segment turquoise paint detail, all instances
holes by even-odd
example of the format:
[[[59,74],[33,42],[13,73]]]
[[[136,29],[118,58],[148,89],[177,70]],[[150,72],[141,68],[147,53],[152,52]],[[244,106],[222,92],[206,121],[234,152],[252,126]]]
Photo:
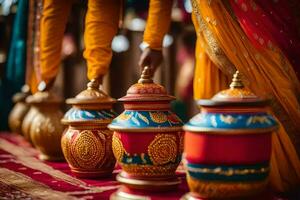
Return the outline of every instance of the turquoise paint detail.
[[[195,116],[185,125],[187,128],[212,129],[226,129],[230,130],[239,129],[263,129],[272,128],[278,125],[275,119],[270,115],[266,113],[240,114],[232,114],[210,113],[199,113],[199,114]]]
[[[175,114],[170,111],[124,111],[124,112],[112,121],[111,125],[113,126],[125,128],[145,128],[170,127],[180,127],[184,124],[183,123]],[[167,117],[166,121],[162,123],[158,123],[152,120],[150,114],[156,114],[163,115]],[[127,115],[126,119],[123,117]]]
[[[98,111],[92,110],[83,110],[72,108],[70,110],[65,113],[64,119],[68,120],[68,121],[87,120],[98,120],[113,119],[116,115],[116,113],[110,110],[102,110]]]
[[[132,155],[134,156],[128,155],[124,153],[123,157],[122,158],[122,163],[125,164],[130,164],[147,165],[153,165],[153,162],[151,160],[149,155],[148,154],[144,154],[143,159],[142,159],[141,155]],[[181,159],[181,154],[179,157],[178,155],[174,163],[180,163]],[[168,164],[170,163],[165,163]]]
[[[269,174],[269,170],[265,171],[265,172],[254,173],[244,174],[236,174],[228,176],[229,175],[222,174],[218,174],[210,172],[199,172],[199,170],[207,169],[212,170],[226,172],[230,173],[230,171],[235,170],[239,170],[250,169],[259,170],[262,168],[267,168],[269,169],[269,165],[268,163],[264,163],[251,165],[230,165],[226,166],[216,165],[210,165],[196,164],[188,163],[186,164],[187,168],[187,172],[192,178],[201,180],[212,181],[238,181],[236,182],[243,181],[247,182],[252,181],[258,181],[263,180],[267,178]]]
[[[226,166],[216,165],[211,165],[197,164],[187,163],[187,172],[192,178],[201,180],[212,181],[227,181],[231,182],[238,181],[243,181],[247,182],[252,181],[258,181],[263,180],[267,178],[269,174],[269,170],[262,172],[245,174],[236,174],[228,176],[228,175],[219,174],[207,172],[199,172],[199,170],[206,169],[218,171],[226,172],[230,173],[230,171],[235,170],[239,170],[250,169],[259,170],[262,168],[267,168],[269,169],[269,163],[265,163],[250,165],[230,165]]]

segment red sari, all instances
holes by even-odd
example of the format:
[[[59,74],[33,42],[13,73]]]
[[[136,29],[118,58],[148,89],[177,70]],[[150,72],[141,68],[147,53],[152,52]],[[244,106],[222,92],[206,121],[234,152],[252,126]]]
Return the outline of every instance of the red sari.
[[[271,48],[272,50],[274,44],[279,47],[288,59],[292,65],[296,73],[299,80],[300,76],[300,35],[297,29],[296,15],[295,17],[289,4],[293,1],[279,0],[230,0],[231,5],[234,12],[241,26],[248,37],[254,45],[258,48]],[[295,3],[294,6],[299,6],[299,4]]]

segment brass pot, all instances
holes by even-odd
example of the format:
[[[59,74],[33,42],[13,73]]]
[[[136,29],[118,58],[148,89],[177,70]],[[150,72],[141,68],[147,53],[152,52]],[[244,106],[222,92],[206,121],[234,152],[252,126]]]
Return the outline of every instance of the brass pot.
[[[38,92],[31,97],[28,101],[32,105],[33,109],[32,113],[32,121],[29,132],[30,138],[33,144],[40,152],[39,158],[43,160],[56,161],[63,160],[63,156],[60,144],[61,138],[64,128],[60,121],[64,114],[60,110],[60,105],[62,101],[56,97],[52,93],[45,91],[47,92]]]
[[[8,121],[11,131],[15,133],[22,134],[22,123],[24,118],[28,112],[30,107],[29,106],[25,101],[26,97],[29,96],[30,92],[30,90],[28,86],[26,85],[24,85],[21,90],[21,92],[17,93],[13,96],[13,101],[15,104],[9,115]]]
[[[113,132],[107,129],[107,126],[116,115],[112,110],[112,106],[115,100],[111,98],[101,90],[99,88],[99,84],[97,80],[93,80],[88,84],[88,88],[80,93],[75,98],[69,99],[65,102],[73,106],[65,115],[61,122],[68,126],[63,135],[61,142],[62,149],[65,157],[72,171],[77,177],[88,178],[95,178],[109,176],[111,175],[115,165],[115,159],[112,150],[112,138]]]
[[[30,107],[29,110],[25,116],[22,123],[21,130],[22,133],[26,140],[32,144],[32,142],[30,136],[30,129],[33,119],[36,117],[37,111],[36,107],[32,106],[29,102],[28,104],[28,100],[32,98],[32,96],[28,96],[26,99],[26,102],[29,106]]]

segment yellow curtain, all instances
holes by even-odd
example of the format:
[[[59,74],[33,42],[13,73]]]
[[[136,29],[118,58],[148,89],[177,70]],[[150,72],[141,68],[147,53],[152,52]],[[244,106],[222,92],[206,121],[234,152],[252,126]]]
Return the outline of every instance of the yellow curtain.
[[[282,192],[290,190],[299,185],[300,179],[300,163],[295,149],[290,139],[287,134],[287,130],[296,145],[298,143],[294,136],[300,131],[300,123],[296,123],[300,117],[300,107],[297,99],[300,89],[299,82],[291,65],[278,48],[258,50],[253,46],[237,23],[227,11],[223,1],[218,0],[214,1],[207,1],[195,0],[193,3],[193,12],[200,14],[205,23],[206,27],[196,27],[197,32],[204,32],[207,27],[212,34],[206,35],[206,39],[215,39],[220,48],[224,52],[217,52],[219,55],[223,53],[228,59],[244,76],[247,85],[258,95],[272,99],[272,107],[275,114],[279,119],[282,124],[279,131],[273,136],[273,151],[271,163],[271,185],[277,190]],[[211,87],[211,84],[206,83],[206,87]],[[200,58],[207,60],[205,56]],[[197,68],[195,80],[197,79]],[[201,64],[195,67],[201,67]],[[214,76],[218,77],[218,73]]]
[[[150,0],[149,10],[147,22],[145,30],[144,35],[143,41],[149,44],[150,48],[156,50],[161,50],[162,48],[162,43],[164,35],[166,34],[169,29],[171,12],[173,0]]]

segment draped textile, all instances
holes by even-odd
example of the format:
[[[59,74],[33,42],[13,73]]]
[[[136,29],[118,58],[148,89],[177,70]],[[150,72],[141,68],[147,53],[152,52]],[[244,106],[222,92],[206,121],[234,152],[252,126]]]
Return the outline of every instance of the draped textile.
[[[197,31],[197,37],[195,53],[195,59],[196,59],[193,85],[194,95],[194,99],[209,99],[218,92],[224,89],[227,89],[230,82],[230,76],[227,76],[228,73],[223,73],[220,69],[211,59],[207,54],[208,44],[202,31]],[[196,30],[200,30],[200,26],[198,23],[195,14],[192,15],[192,20],[194,24]]]
[[[151,49],[157,50],[161,50],[162,48],[162,44],[164,36],[168,31],[169,30],[170,22],[170,18],[173,0],[150,0],[150,2],[148,14],[148,19],[146,25],[143,41],[147,43]]]
[[[272,49],[274,44],[280,48],[289,60],[293,66],[299,78],[300,76],[299,72],[300,70],[300,56],[299,52],[300,46],[300,35],[297,29],[297,23],[289,6],[288,1],[284,0],[279,0],[275,1],[271,0],[241,0],[233,1],[235,0],[230,0],[231,5],[235,15],[236,15],[241,26],[251,42],[257,47],[261,47],[268,48]]]
[[[24,83],[25,72],[26,60],[26,42],[28,7],[28,0],[19,0],[18,5],[18,9],[14,20],[12,32],[12,36],[8,55],[8,59],[5,68],[5,75],[0,81],[0,118],[1,122],[0,126],[0,130],[7,130],[8,128],[7,122],[8,114],[12,107],[12,103],[11,99],[14,93],[18,92]]]
[[[117,31],[118,27],[120,8],[120,1],[118,0],[107,1],[101,0],[93,1],[95,0],[88,0],[88,9],[85,22],[85,28],[84,39],[85,45],[84,56],[87,60],[88,72],[88,78],[91,79],[98,78],[104,75],[107,71],[112,57],[111,46],[111,42]],[[61,49],[63,36],[73,0],[49,0],[44,1],[42,21],[41,22],[41,42],[40,46],[41,50],[40,54],[41,64],[41,74],[42,80],[48,83],[54,79],[58,72],[61,59]]]
[[[86,17],[84,38],[85,46],[84,57],[86,58],[88,67],[88,77],[90,80],[96,78],[102,77],[108,71],[109,65],[111,61],[112,56],[111,43],[113,38],[117,32],[118,28],[120,10],[121,6],[120,0],[112,0],[108,1],[104,0],[88,0],[88,9]]]
[[[292,144],[291,139],[295,145],[299,144],[297,138],[300,128],[297,120],[300,116],[299,104],[297,97],[299,94],[299,82],[293,68],[290,63],[278,47],[275,44],[272,50],[267,48],[257,49],[247,37],[237,22],[228,12],[228,8],[223,1],[193,1],[193,11],[197,13],[205,20],[206,27],[212,34],[208,37],[214,37],[221,50],[218,54],[224,54],[233,65],[243,74],[247,84],[253,92],[262,97],[272,98],[272,107],[275,114],[282,124],[277,134],[274,134],[273,145],[273,151],[271,165],[271,183],[273,187],[279,191],[288,191],[299,185],[300,179],[300,163],[295,149]],[[291,140],[287,135],[288,131]]]

